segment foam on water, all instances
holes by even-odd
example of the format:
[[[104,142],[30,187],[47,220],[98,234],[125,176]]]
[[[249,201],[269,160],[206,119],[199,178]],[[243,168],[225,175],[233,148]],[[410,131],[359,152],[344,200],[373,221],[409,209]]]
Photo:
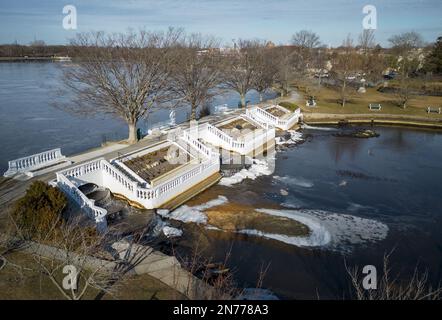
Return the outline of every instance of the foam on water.
[[[265,234],[265,233],[246,230],[245,233],[258,235],[298,246],[309,247],[325,246],[331,249],[342,250],[346,251],[351,250],[351,246],[384,240],[388,233],[388,226],[376,220],[362,218],[350,215],[334,213],[320,210],[287,210],[259,209],[257,211],[271,215],[289,218],[295,220],[308,226],[312,233],[307,237],[291,237],[286,235],[276,234]]]
[[[295,144],[303,141],[302,134],[302,133],[297,131],[291,130],[286,131],[289,133],[290,133],[290,138],[286,140],[281,137],[276,137],[275,140],[276,145],[286,145]]]
[[[170,212],[170,211],[162,209],[156,211],[158,214],[165,218],[181,221],[187,223],[191,222],[201,224],[207,224],[207,217],[203,211],[212,207],[218,206],[228,202],[227,198],[223,196],[218,196],[218,198],[209,201],[200,205],[195,206],[191,206],[183,205],[176,209]]]
[[[286,176],[281,177],[276,175],[272,177],[274,178],[273,179],[278,181],[284,184],[292,186],[297,186],[305,188],[310,188],[314,186],[313,182],[310,181],[302,178],[298,178]]]
[[[328,131],[336,131],[339,129],[328,127],[320,127],[312,126],[305,124],[304,124],[300,127],[303,129],[313,130]]]

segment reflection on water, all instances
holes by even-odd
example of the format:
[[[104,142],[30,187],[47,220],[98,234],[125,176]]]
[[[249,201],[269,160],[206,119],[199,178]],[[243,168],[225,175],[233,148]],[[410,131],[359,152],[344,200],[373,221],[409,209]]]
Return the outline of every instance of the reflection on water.
[[[368,139],[345,138],[333,136],[333,132],[303,130],[307,141],[299,146],[278,153],[275,172],[270,176],[262,176],[253,181],[245,180],[240,184],[228,187],[218,186],[200,197],[209,198],[210,192],[225,195],[229,202],[254,203],[256,208],[272,208],[271,213],[275,214],[300,216],[318,222],[331,237],[330,244],[320,248],[303,248],[280,240],[285,238],[277,237],[270,239],[252,234],[242,236],[211,230],[199,230],[195,233],[207,255],[219,260],[230,250],[230,266],[234,268],[236,277],[243,286],[254,286],[262,264],[270,264],[264,283],[265,287],[286,298],[341,298],[348,293],[348,279],[344,266],[344,255],[348,265],[363,265],[371,264],[381,268],[383,255],[394,249],[391,259],[393,272],[399,271],[404,278],[412,273],[417,263],[422,270],[428,269],[432,284],[438,284],[442,274],[442,207],[440,195],[442,176],[442,134],[429,131],[421,131],[398,128],[377,127],[380,137]],[[281,194],[281,189],[288,191]],[[191,232],[187,230],[188,238]]]
[[[125,124],[121,121],[107,117],[85,118],[75,117],[52,107],[52,103],[60,87],[60,78],[61,71],[58,67],[69,67],[59,63],[0,63],[0,118],[1,122],[0,131],[0,174],[7,170],[7,161],[60,146],[64,154],[71,155],[99,145],[104,141],[122,139],[127,137],[127,129]],[[145,131],[155,123],[167,120],[170,112],[169,110],[159,110],[149,115],[147,120],[140,122],[139,126]],[[217,105],[226,103],[232,107],[236,106],[239,98],[235,93],[227,93],[215,98],[212,104]],[[184,122],[190,113],[189,108],[183,107],[177,111],[177,123]],[[258,101],[258,95],[252,91],[246,98],[253,103]],[[271,93],[265,98],[270,98],[275,95]],[[60,98],[68,100],[69,96]]]

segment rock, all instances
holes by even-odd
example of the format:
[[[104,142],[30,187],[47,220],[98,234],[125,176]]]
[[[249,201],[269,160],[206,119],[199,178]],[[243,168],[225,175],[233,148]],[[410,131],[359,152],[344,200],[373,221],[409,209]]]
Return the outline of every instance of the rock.
[[[281,189],[280,192],[281,195],[284,196],[288,196],[288,194],[289,194],[287,190],[283,189]]]
[[[267,233],[271,233],[284,234],[290,236],[307,236],[310,232],[309,228],[305,225],[296,221],[287,218],[270,215],[256,211],[253,206],[244,205],[230,202],[229,203],[208,209],[205,212],[208,218],[208,224],[216,227],[225,231],[236,231],[246,229],[252,229],[261,231]]]
[[[333,135],[339,137],[345,137],[364,138],[368,138],[377,137],[380,135],[379,134],[372,130],[366,129],[361,129],[363,130],[344,131],[343,131]]]
[[[356,91],[359,93],[366,93],[366,91],[365,87],[361,87]]]

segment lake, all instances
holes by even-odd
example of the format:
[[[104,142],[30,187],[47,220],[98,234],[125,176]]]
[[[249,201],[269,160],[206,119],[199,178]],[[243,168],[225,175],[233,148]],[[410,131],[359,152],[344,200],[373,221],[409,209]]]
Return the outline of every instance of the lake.
[[[8,161],[61,146],[63,154],[70,155],[100,146],[102,142],[109,140],[120,140],[127,137],[127,127],[123,121],[104,117],[88,118],[76,117],[53,107],[53,103],[60,85],[61,68],[72,67],[69,63],[0,63],[0,151],[0,173],[6,171]],[[167,121],[170,110],[157,110],[138,124],[144,132],[157,123]],[[232,108],[237,106],[240,96],[231,92],[216,97],[211,106],[226,104]],[[190,108],[182,107],[176,111],[177,123],[185,121],[189,116]],[[259,98],[257,92],[250,92],[246,98],[253,103],[257,102]],[[265,98],[272,98],[276,95],[270,91]]]
[[[203,225],[198,226],[187,224],[176,226],[184,229],[184,235],[176,244],[185,247],[198,246],[204,256],[215,261],[223,261],[229,252],[228,264],[240,286],[255,287],[262,266],[268,267],[263,284],[282,298],[297,299],[340,299],[349,293],[349,279],[346,272],[344,262],[351,266],[375,265],[380,277],[383,255],[391,252],[391,265],[394,272],[399,272],[401,276],[408,278],[418,264],[420,271],[428,270],[432,284],[440,283],[442,267],[442,208],[441,196],[442,166],[442,133],[399,128],[379,127],[375,128],[381,137],[366,139],[336,137],[338,129],[325,127],[317,130],[303,130],[302,137],[305,143],[276,152],[275,171],[254,180],[246,179],[236,185],[212,187],[188,203],[192,212],[197,204],[206,203],[222,195],[228,199],[226,205],[231,203],[249,205],[262,209],[273,208],[265,213],[306,222],[313,228],[313,235],[305,241],[296,237],[288,237],[276,233],[259,233],[250,231],[246,234],[214,230]]]

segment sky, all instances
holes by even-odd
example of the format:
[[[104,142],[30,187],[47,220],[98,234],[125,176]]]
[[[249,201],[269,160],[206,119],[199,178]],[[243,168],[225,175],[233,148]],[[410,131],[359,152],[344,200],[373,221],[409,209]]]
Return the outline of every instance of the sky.
[[[0,0],[0,43],[13,43],[28,44],[35,39],[43,40],[48,44],[64,44],[78,32],[96,31],[117,32],[124,32],[129,28],[135,29],[142,28],[150,30],[163,30],[170,26],[183,27],[186,31],[212,35],[222,40],[224,44],[231,45],[234,39],[254,38],[270,40],[277,44],[287,44],[295,32],[301,30],[311,30],[319,34],[323,44],[335,46],[341,44],[344,38],[350,33],[355,40],[362,29],[362,23],[364,16],[363,7],[367,5],[375,5],[377,14],[376,42],[388,47],[388,40],[392,35],[409,31],[419,32],[427,42],[434,42],[437,37],[442,35],[442,0],[125,0]],[[63,8],[67,5],[74,5],[77,11],[77,30],[67,30],[63,29]]]

